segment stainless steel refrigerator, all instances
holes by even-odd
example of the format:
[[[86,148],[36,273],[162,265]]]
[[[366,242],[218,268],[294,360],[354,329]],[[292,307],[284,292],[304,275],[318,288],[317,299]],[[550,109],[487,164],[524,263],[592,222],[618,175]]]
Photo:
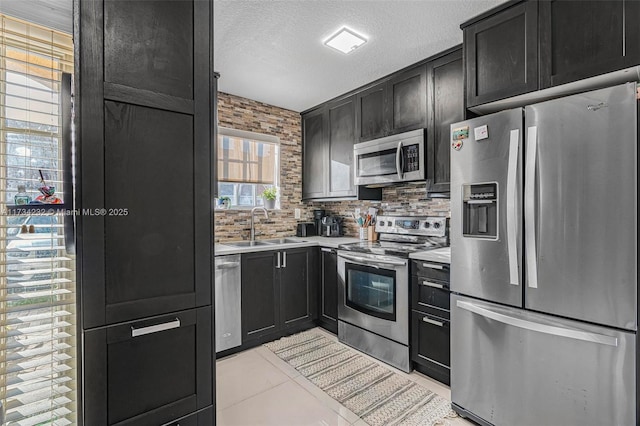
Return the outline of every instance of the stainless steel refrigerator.
[[[638,314],[637,267],[637,183],[638,105],[635,82],[492,114],[452,125],[451,180],[451,395],[455,410],[482,424],[509,425],[638,425],[638,367],[637,336]]]

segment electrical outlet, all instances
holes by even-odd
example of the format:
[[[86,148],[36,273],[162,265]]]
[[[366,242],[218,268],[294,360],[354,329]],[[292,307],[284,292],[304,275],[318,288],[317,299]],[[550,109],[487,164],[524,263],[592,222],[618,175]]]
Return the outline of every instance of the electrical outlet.
[[[360,214],[360,208],[355,208],[355,215],[357,218]]]
[[[301,213],[300,209],[296,208],[294,211],[295,220],[296,219],[300,219],[301,217]]]

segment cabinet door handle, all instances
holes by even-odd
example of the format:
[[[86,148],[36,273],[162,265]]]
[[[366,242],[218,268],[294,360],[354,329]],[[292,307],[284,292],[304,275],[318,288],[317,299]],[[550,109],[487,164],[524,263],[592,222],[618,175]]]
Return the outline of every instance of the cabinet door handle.
[[[428,281],[422,281],[421,284],[422,285],[435,288],[444,289],[445,287],[444,285]]]
[[[283,263],[282,267],[285,268],[286,268],[286,256],[287,252],[282,252],[283,259]]]
[[[280,269],[281,267],[281,252],[277,252],[277,260],[276,269]]]
[[[180,320],[176,317],[174,320],[169,322],[150,326],[138,328],[131,326],[131,337],[137,337],[158,332],[164,331],[172,329],[179,328],[181,324]]]
[[[440,270],[444,270],[445,268],[445,266],[431,263],[423,263],[422,266],[426,268],[436,269]]]
[[[333,249],[327,248],[321,248],[321,251],[324,252],[332,253],[333,251]]]
[[[422,320],[427,323],[441,327],[445,326],[444,325],[444,323],[439,321],[433,320],[427,317],[423,317],[423,319]]]

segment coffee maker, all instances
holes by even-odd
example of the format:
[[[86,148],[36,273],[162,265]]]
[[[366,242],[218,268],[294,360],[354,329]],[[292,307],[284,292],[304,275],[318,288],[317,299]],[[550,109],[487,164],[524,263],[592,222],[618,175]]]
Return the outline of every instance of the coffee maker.
[[[315,225],[316,232],[318,236],[322,236],[326,234],[324,232],[322,220],[325,215],[325,210],[319,209],[317,210],[313,210],[314,221]]]
[[[325,216],[322,220],[322,228],[323,236],[330,237],[337,237],[342,236],[342,218],[337,216]]]

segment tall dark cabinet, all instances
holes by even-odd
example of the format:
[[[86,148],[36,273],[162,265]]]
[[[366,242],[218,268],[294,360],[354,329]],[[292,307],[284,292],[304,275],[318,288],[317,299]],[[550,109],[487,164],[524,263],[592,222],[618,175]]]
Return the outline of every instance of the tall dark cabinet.
[[[212,264],[213,253],[212,160],[215,77],[211,69],[211,3],[196,0],[160,1],[76,0],[76,93],[78,165],[77,205],[92,212],[78,217],[78,272],[81,285],[80,318],[82,326],[82,398],[83,424],[94,426],[122,424],[153,425],[182,421],[186,424],[213,425]]]

